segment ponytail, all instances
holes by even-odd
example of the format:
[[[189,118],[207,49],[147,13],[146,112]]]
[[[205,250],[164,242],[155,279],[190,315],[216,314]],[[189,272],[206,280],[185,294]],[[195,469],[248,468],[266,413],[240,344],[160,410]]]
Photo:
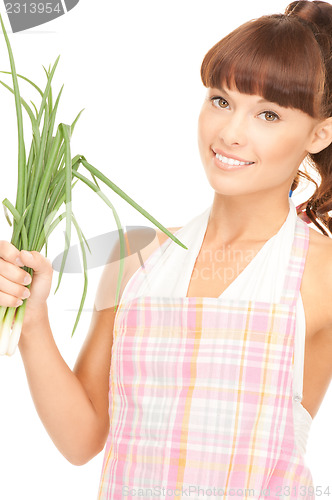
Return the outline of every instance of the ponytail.
[[[285,15],[291,17],[295,17],[312,31],[320,49],[323,69],[324,69],[324,81],[322,87],[322,92],[320,108],[320,118],[327,118],[332,116],[332,5],[323,1],[312,1],[300,0],[292,2],[286,9]],[[332,217],[328,214],[332,209],[332,144],[317,154],[308,154],[309,162],[313,169],[319,174],[321,181],[319,186],[308,174],[299,171],[296,176],[290,189],[294,191],[299,183],[300,177],[304,177],[315,184],[316,188],[312,196],[303,204],[299,205],[300,213],[305,212],[310,221],[314,223],[323,234],[329,236],[319,222],[322,223],[332,234]]]

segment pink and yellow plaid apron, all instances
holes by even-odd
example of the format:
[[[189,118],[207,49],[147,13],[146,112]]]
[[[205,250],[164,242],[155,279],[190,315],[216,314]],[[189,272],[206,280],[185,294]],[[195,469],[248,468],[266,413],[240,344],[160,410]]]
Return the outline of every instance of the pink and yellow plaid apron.
[[[297,218],[293,243],[280,302],[276,303],[205,297],[158,297],[144,296],[121,302],[115,320],[110,377],[110,431],[106,446],[98,499],[107,500],[142,498],[188,498],[197,500],[203,498],[315,498],[312,476],[296,446],[294,437],[292,388],[294,359],[293,355],[297,301],[309,242],[309,231],[305,223]],[[134,293],[157,258],[156,251],[133,276],[126,286]]]

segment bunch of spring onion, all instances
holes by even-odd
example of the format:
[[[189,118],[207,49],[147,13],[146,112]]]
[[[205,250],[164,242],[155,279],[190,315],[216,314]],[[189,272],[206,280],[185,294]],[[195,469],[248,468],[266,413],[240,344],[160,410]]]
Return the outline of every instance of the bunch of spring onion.
[[[71,240],[71,229],[72,223],[79,238],[84,270],[84,284],[82,297],[72,334],[73,335],[79,320],[87,292],[87,267],[85,245],[91,253],[87,242],[72,210],[72,189],[79,180],[88,186],[112,209],[119,233],[120,247],[120,270],[117,284],[116,303],[118,299],[123,270],[124,244],[123,230],[117,213],[111,202],[99,187],[97,178],[109,187],[183,248],[187,248],[171,233],[154,218],[97,169],[87,162],[84,156],[78,155],[71,158],[70,139],[82,109],[71,125],[60,123],[54,132],[56,117],[63,86],[58,94],[54,103],[51,84],[59,59],[48,70],[44,68],[47,78],[45,90],[41,90],[37,85],[27,78],[16,73],[14,60],[9,40],[1,16],[0,20],[6,43],[9,56],[11,71],[1,71],[12,75],[13,89],[1,80],[3,86],[14,94],[15,100],[18,135],[18,180],[16,202],[15,206],[6,198],[2,201],[8,223],[12,226],[9,211],[13,218],[13,230],[11,243],[20,250],[35,251],[41,252],[44,246],[47,254],[47,244],[49,236],[63,218],[66,218],[65,250],[63,255],[56,292],[60,284]],[[0,307],[0,355],[13,355],[19,340],[27,301],[26,298],[20,307]],[[40,95],[40,104],[38,108],[31,100],[33,108],[20,96],[18,78],[26,80]],[[28,157],[26,153],[23,130],[22,109],[24,108],[30,118],[32,130],[32,140]],[[83,167],[92,180],[78,172],[79,165]],[[65,211],[57,216],[60,209],[65,204]],[[30,267],[24,269],[33,276],[33,271]]]

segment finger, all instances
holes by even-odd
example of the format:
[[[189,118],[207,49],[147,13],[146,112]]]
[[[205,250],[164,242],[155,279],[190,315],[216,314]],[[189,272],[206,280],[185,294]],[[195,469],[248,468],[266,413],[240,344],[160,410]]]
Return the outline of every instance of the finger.
[[[0,291],[0,305],[4,307],[17,307],[23,303],[23,300],[11,295],[4,293]]]
[[[9,242],[4,240],[0,240],[0,257],[4,260],[13,264],[20,266],[20,267],[24,265],[20,259],[20,251],[13,245]]]
[[[0,258],[0,275],[13,282],[19,284],[26,285],[30,284],[32,279],[30,274],[25,271],[16,265],[15,265],[10,262],[4,260],[4,259]]]
[[[19,284],[13,283],[12,281],[8,280],[3,276],[0,275],[0,289],[3,294],[6,294],[13,297],[17,299],[22,299],[27,298],[30,296],[30,292],[28,288]]]

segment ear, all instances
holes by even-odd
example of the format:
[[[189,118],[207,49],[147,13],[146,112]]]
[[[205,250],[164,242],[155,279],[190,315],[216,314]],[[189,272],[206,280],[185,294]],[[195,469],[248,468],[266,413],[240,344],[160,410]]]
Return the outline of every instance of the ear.
[[[308,152],[313,154],[318,153],[328,147],[332,142],[332,117],[328,117],[330,118],[325,119],[317,124],[312,134],[310,143],[308,147]]]

